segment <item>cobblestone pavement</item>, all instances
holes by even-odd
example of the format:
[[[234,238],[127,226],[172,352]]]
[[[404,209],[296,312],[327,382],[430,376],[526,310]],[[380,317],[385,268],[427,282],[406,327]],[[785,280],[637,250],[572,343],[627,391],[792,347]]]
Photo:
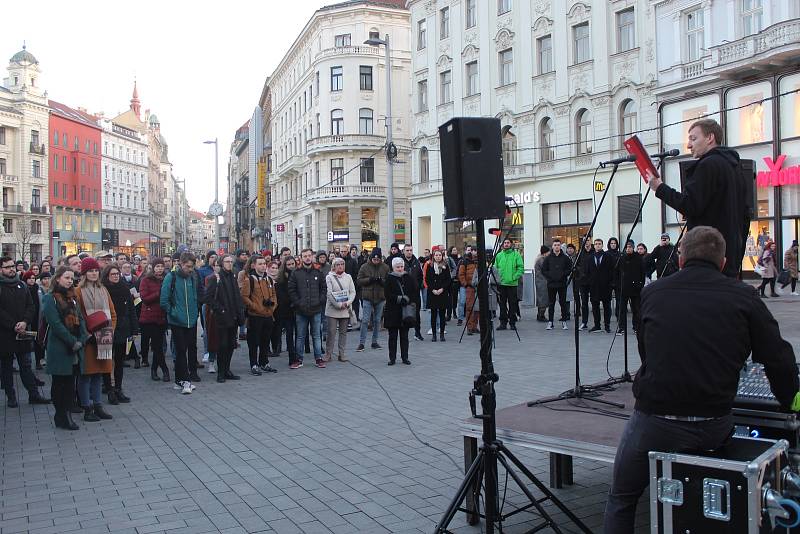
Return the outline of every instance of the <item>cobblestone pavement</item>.
[[[218,384],[206,373],[192,396],[181,396],[169,385],[151,382],[147,370],[126,369],[125,388],[133,403],[109,408],[114,421],[82,424],[79,432],[55,431],[52,422],[53,406],[31,406],[23,401],[19,409],[0,408],[2,431],[0,495],[0,533],[30,532],[143,533],[168,531],[203,532],[350,533],[431,532],[462,477],[461,421],[468,415],[467,393],[479,368],[477,335],[458,343],[459,330],[451,322],[446,343],[411,341],[411,366],[387,367],[386,349],[348,354],[352,361],[375,375],[420,439],[444,451],[447,456],[417,441],[372,376],[348,363],[331,362],[326,370],[309,366],[290,372],[285,356],[275,362],[280,373],[258,377],[248,375],[245,348],[238,349],[233,366],[243,380]],[[513,332],[499,332],[494,358],[499,375],[498,406],[502,407],[568,389],[573,381],[572,331],[545,331],[527,308],[518,341]],[[575,459],[575,485],[555,493],[594,530],[600,531],[611,465]],[[606,360],[612,335],[584,335],[582,364],[584,383],[606,379]],[[767,301],[797,352],[800,339],[797,315],[800,299],[793,296]],[[525,463],[546,482],[548,464],[546,454],[516,450]],[[617,337],[610,359],[610,373],[620,375],[622,368],[621,338]],[[536,522],[530,514],[519,514],[504,531],[521,532]],[[468,527],[459,513],[452,528],[459,533],[480,533],[479,527]],[[639,531],[646,532],[647,510],[640,504]],[[354,350],[358,333],[350,333],[347,346]],[[509,503],[520,502],[520,494],[509,491]]]

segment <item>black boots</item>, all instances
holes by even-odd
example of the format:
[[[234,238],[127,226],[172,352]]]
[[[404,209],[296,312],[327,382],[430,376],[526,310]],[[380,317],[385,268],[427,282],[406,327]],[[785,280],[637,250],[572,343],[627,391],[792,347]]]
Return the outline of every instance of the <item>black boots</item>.
[[[84,410],[84,421],[89,422],[99,422],[100,418],[94,413],[94,408],[92,407],[85,407]]]
[[[439,337],[439,338],[441,342],[445,342],[445,335],[444,331],[441,331]]]
[[[437,337],[437,333],[435,331],[433,332],[432,333],[432,337],[431,341],[433,342],[437,342],[438,341]]]
[[[154,381],[158,381],[162,380],[158,377],[157,369],[151,369],[151,379]]]
[[[169,369],[165,366],[163,367],[162,368],[163,378],[163,382],[167,383],[171,381]]]
[[[6,391],[7,399],[7,407],[10,408],[16,408],[19,406],[15,390],[10,390],[12,391]]]
[[[108,400],[109,404],[114,405],[118,405],[120,402],[117,397],[117,393],[114,389],[110,389],[108,392]]]
[[[54,417],[54,422],[56,427],[67,430],[74,431],[79,429],[79,427],[72,419],[72,415],[70,411],[66,411],[62,413],[56,413]]]
[[[125,395],[121,388],[117,388],[115,392],[116,393],[116,397],[120,404],[121,403],[130,403],[131,399]]]
[[[98,404],[93,406],[94,414],[101,420],[109,420],[114,417],[104,410],[103,406]]]

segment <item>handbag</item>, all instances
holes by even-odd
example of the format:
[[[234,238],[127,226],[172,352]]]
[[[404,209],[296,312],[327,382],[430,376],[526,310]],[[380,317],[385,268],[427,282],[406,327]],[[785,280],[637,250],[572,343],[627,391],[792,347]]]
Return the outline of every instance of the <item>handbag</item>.
[[[86,321],[86,327],[88,332],[94,333],[110,324],[109,318],[107,316],[104,311],[97,311],[88,315]]]
[[[790,279],[790,273],[788,270],[784,269],[785,270],[782,270],[777,279],[777,281],[780,285],[785,286],[789,284],[791,280]]]
[[[411,302],[409,298],[409,303],[405,305],[401,305],[401,323],[406,327],[412,327],[416,325],[416,302]],[[408,298],[405,294],[402,285],[399,279],[398,284],[400,288],[401,296]]]

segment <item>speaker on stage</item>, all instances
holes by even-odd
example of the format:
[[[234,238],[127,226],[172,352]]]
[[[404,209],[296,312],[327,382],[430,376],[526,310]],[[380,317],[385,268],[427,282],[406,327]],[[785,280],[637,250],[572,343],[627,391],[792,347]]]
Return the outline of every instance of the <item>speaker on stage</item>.
[[[503,217],[506,209],[501,140],[501,128],[499,119],[489,118],[467,118],[461,117],[452,119],[439,127],[443,194],[446,220],[461,219],[494,219]]]

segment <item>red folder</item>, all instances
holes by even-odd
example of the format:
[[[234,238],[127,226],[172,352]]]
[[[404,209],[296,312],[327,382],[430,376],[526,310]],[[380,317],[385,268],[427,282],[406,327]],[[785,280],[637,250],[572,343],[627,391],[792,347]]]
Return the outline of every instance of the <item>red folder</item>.
[[[638,136],[634,135],[623,142],[629,154],[636,156],[635,164],[639,171],[645,183],[649,181],[647,174],[648,169],[655,177],[659,177],[659,174]]]

